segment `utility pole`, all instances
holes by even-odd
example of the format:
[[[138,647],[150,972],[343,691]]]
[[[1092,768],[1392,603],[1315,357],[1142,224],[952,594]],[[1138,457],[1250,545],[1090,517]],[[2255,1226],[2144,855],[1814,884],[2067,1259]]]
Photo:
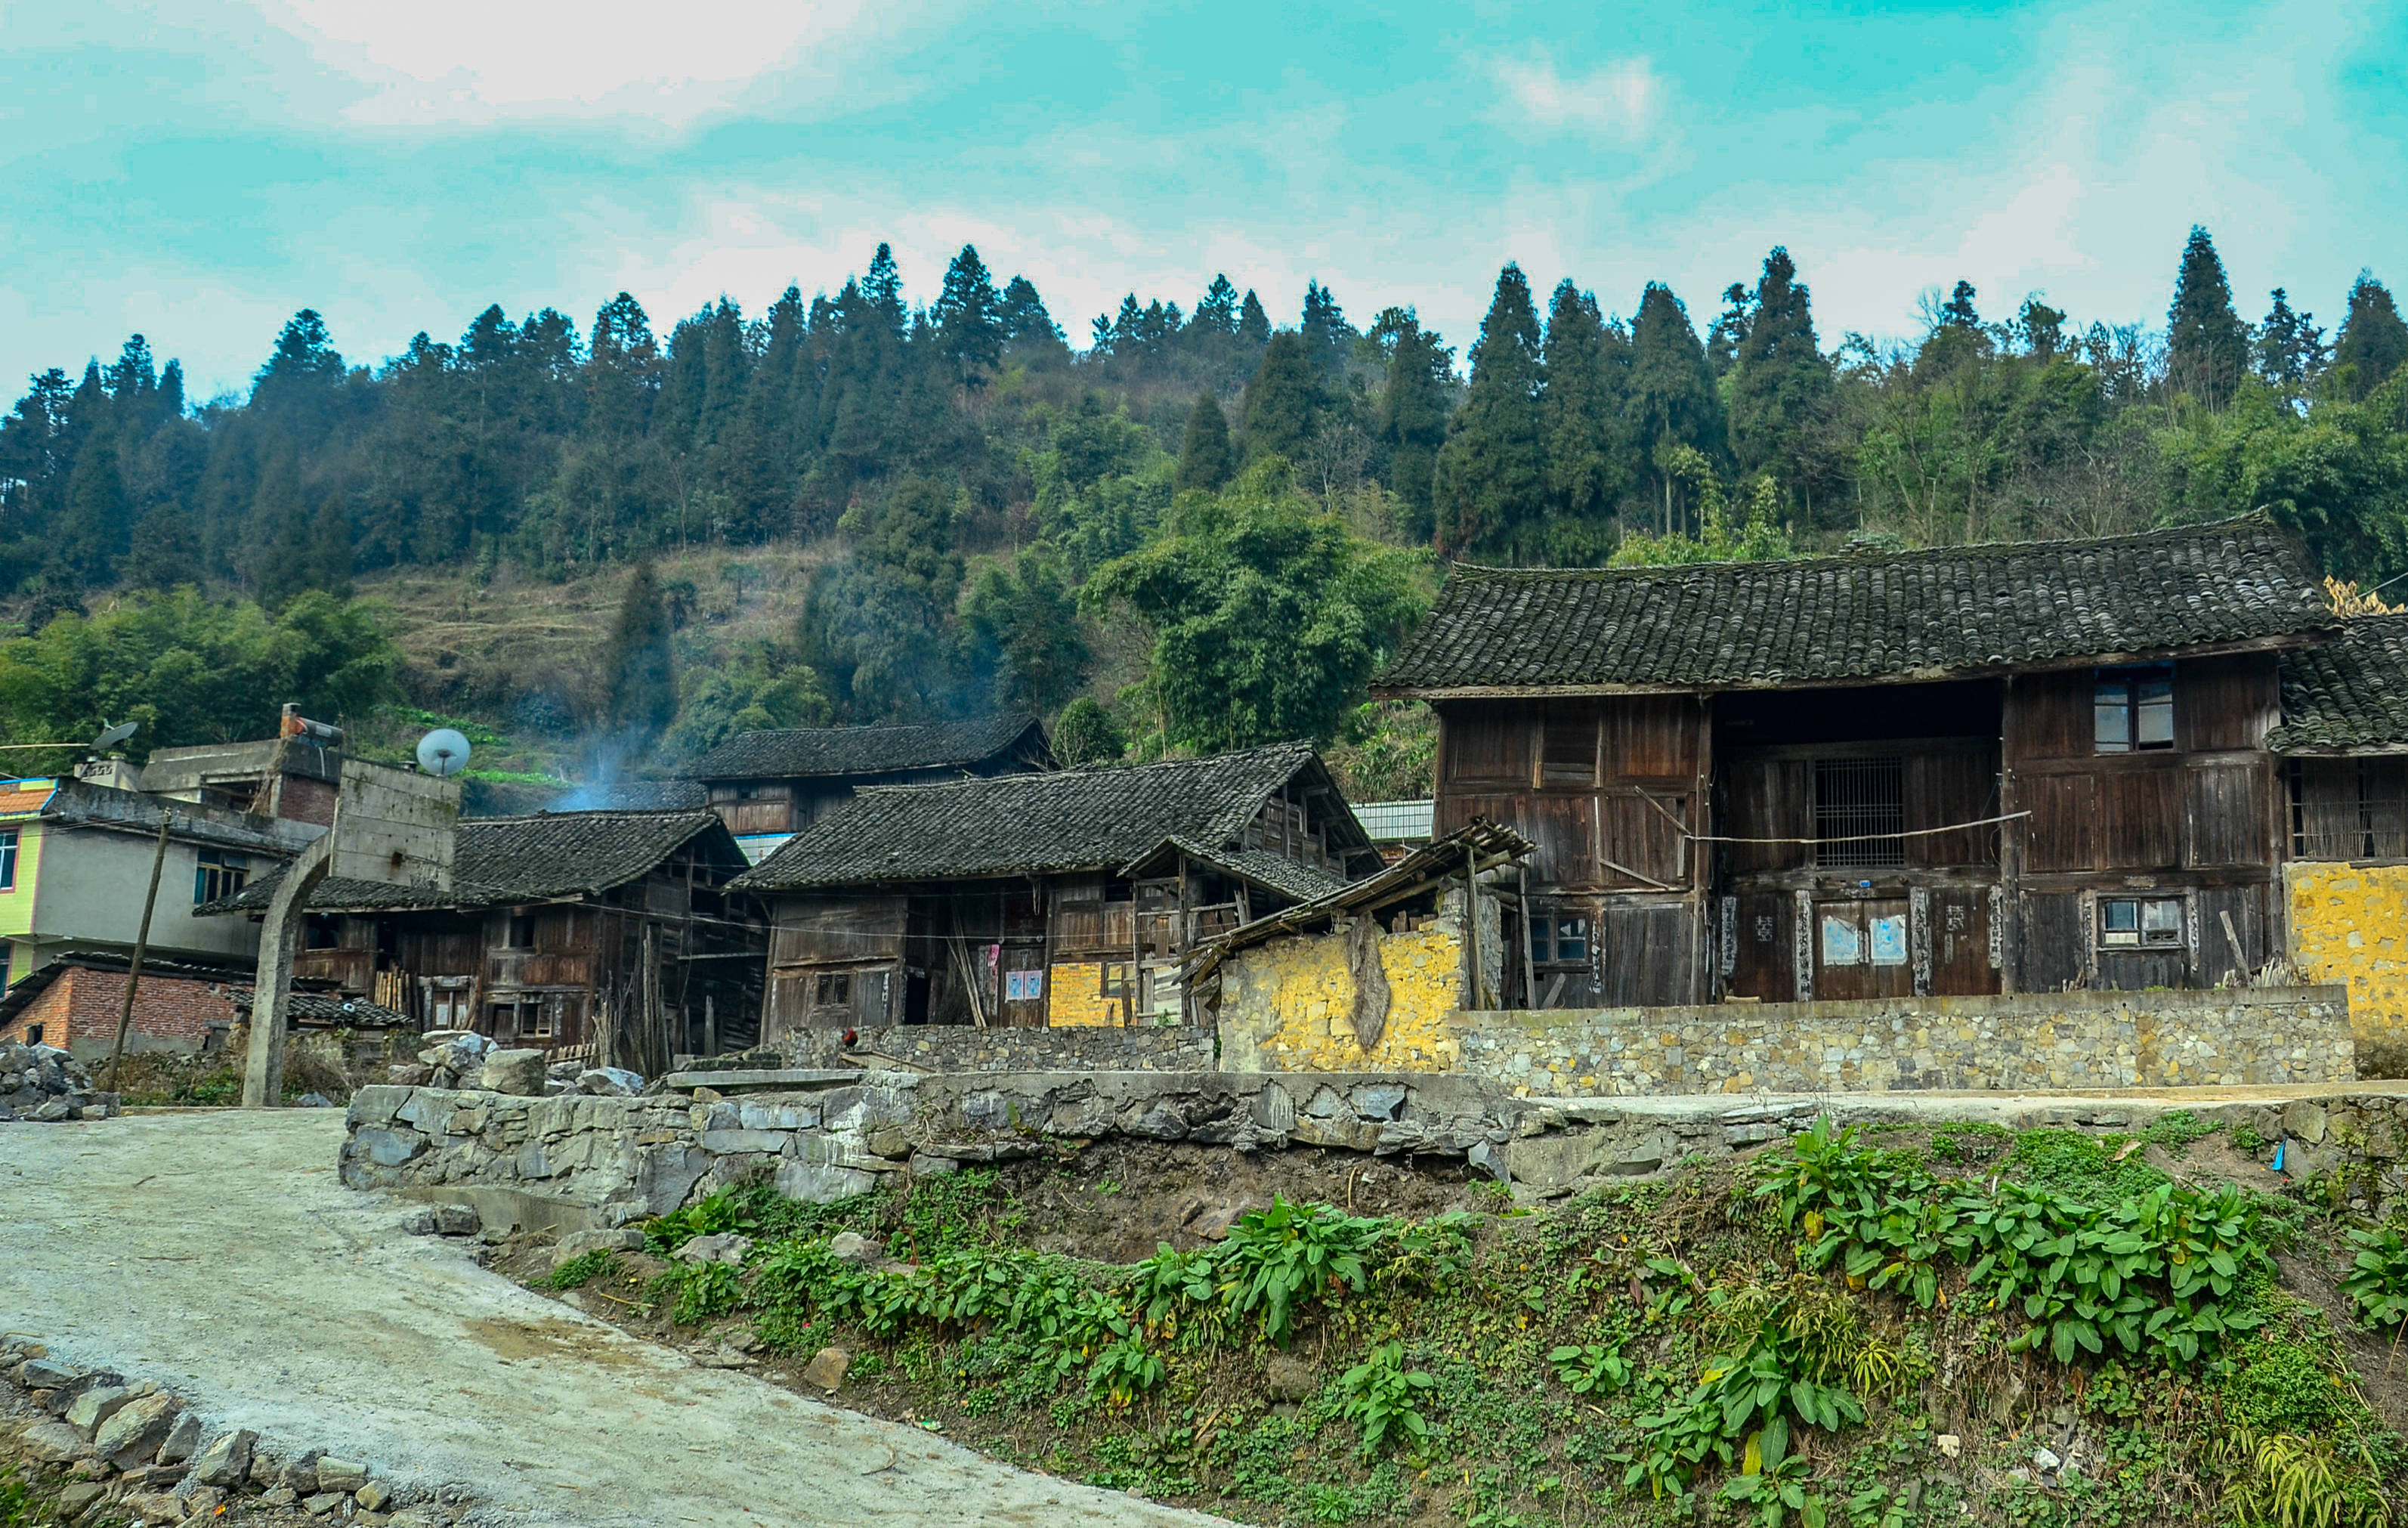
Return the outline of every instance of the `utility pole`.
[[[107,1083],[108,1091],[116,1092],[119,1088],[119,1074],[128,1036],[164,865],[172,817],[172,808],[162,812],[150,877],[131,959]]]

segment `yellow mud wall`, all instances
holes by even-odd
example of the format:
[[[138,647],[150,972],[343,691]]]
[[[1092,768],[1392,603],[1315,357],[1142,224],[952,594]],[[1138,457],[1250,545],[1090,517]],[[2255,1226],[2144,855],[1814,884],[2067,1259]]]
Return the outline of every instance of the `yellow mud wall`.
[[[1344,934],[1274,940],[1234,956],[1223,969],[1219,1018],[1224,1068],[1234,1071],[1455,1071],[1461,1056],[1446,1020],[1461,1005],[1461,941],[1449,922],[1410,933],[1379,936],[1376,947],[1391,993],[1390,1012],[1379,1045],[1365,1050],[1352,1023],[1356,987],[1347,966]]]
[[[2346,984],[2359,1077],[2408,1077],[2408,866],[2353,866],[2344,862],[2295,861],[2284,867],[2288,904],[2289,957],[2303,982]]]
[[[1120,1001],[1101,996],[1102,968],[1100,963],[1065,963],[1053,964],[1047,975],[1048,1027],[1118,1027],[1122,1024]]]

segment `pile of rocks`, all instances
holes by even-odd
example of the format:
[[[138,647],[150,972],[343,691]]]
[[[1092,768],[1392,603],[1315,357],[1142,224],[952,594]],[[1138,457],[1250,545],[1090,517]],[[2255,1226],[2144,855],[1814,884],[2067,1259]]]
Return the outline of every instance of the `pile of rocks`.
[[[64,1524],[210,1522],[237,1507],[356,1528],[441,1528],[458,1521],[466,1508],[463,1492],[452,1488],[430,1497],[374,1477],[366,1464],[312,1450],[288,1453],[247,1429],[210,1429],[172,1392],[108,1370],[84,1370],[51,1360],[44,1344],[13,1334],[0,1341],[0,1370],[23,1395],[20,1410],[34,1419],[19,1426],[13,1452],[58,1478],[50,1521]]]
[[[56,1122],[113,1117],[120,1113],[119,1095],[96,1090],[86,1068],[62,1048],[0,1042],[0,1121]]]
[[[415,1063],[390,1068],[391,1085],[504,1093],[518,1096],[631,1096],[644,1090],[643,1077],[620,1068],[583,1066],[577,1062],[546,1063],[547,1053],[538,1048],[501,1048],[490,1038],[469,1031],[430,1031]]]

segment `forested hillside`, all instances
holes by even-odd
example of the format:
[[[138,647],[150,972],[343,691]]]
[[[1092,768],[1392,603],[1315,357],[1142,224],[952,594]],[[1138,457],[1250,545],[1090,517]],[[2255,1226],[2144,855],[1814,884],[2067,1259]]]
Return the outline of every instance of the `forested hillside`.
[[[669,763],[741,726],[872,721],[1021,704],[1056,717],[1076,757],[1224,747],[1290,735],[1346,742],[1357,789],[1411,788],[1426,744],[1410,713],[1362,706],[1366,680],[1427,599],[1448,559],[1583,565],[2109,532],[2261,509],[2301,533],[2331,571],[2371,587],[2408,569],[2408,333],[2386,288],[2362,276],[2329,329],[2277,290],[2250,324],[2203,230],[2176,260],[2163,324],[2082,322],[2034,296],[2007,307],[1959,282],[1903,343],[1819,333],[1808,287],[1784,250],[1696,311],[1665,285],[1605,302],[1567,278],[1543,296],[1516,266],[1501,271],[1482,331],[1459,349],[1395,306],[1358,323],[1317,282],[1291,325],[1220,276],[1193,303],[1131,296],[1074,350],[1029,281],[999,281],[965,247],[931,304],[912,306],[886,247],[832,296],[789,288],[757,316],[724,298],[666,329],[622,293],[582,327],[562,311],[479,313],[455,343],[420,334],[402,355],[359,365],[309,310],[285,325],[248,397],[196,402],[137,335],[108,363],[41,373],[0,426],[0,587],[22,634],[0,646],[0,720],[15,741],[73,737],[102,715],[142,715],[148,746],[259,731],[283,698],[365,719],[379,706],[455,707],[552,749],[562,769],[600,753]],[[503,623],[548,603],[542,590],[607,588],[608,603],[541,663],[490,656],[471,685],[423,627],[483,604]]]

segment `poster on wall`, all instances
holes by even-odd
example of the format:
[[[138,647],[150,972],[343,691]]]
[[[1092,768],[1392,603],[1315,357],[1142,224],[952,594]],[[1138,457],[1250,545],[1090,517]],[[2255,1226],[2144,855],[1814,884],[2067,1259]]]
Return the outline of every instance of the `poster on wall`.
[[[1875,966],[1904,966],[1908,961],[1908,919],[1903,915],[1873,917],[1870,923],[1871,963]]]
[[[1828,967],[1855,965],[1864,962],[1863,935],[1852,918],[1825,914],[1821,920],[1822,964]]]
[[[1009,971],[1006,974],[1006,996],[1008,1002],[1037,1002],[1042,998],[1043,971],[1039,970]]]

